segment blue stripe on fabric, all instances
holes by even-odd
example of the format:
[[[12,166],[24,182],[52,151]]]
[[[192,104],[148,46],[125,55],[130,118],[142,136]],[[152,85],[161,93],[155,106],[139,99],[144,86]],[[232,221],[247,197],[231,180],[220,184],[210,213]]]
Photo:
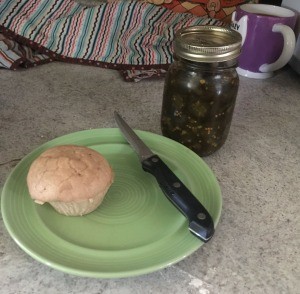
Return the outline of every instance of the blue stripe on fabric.
[[[90,9],[89,8],[88,13],[85,17],[84,25],[83,26],[84,28],[81,33],[79,38],[78,39],[77,49],[74,55],[74,58],[81,58],[80,56],[82,48],[83,42],[84,44],[84,38],[85,40],[86,36],[87,29],[91,19],[91,15],[94,14],[94,9]]]
[[[3,15],[4,15],[8,12],[6,11],[10,11],[12,6],[16,6],[17,4],[19,5],[20,3],[16,3],[13,1],[7,1],[6,5],[1,7],[0,12],[0,17],[1,21],[3,19]],[[18,1],[21,2],[21,1],[22,0]]]
[[[21,30],[20,34],[25,37],[28,29],[30,28],[33,23],[34,25],[34,23],[36,19],[43,11],[48,9],[48,1],[44,1],[42,6],[40,6],[37,10],[31,17],[27,22],[27,25],[24,25],[22,30]]]
[[[65,41],[68,36],[69,30],[70,32],[71,23],[71,19],[72,21],[71,17],[69,17],[68,22],[69,22],[68,25],[66,32],[64,33],[64,37],[62,39],[61,45],[61,49],[56,53],[61,54],[62,54],[62,53],[65,48]],[[76,8],[75,6],[74,12],[73,10],[71,14],[72,16],[74,15],[82,8],[79,4]]]
[[[139,64],[138,60],[143,57],[140,53],[144,54],[143,50],[140,46],[140,51],[135,48],[136,43],[137,45],[141,42],[138,41],[140,36],[143,36],[144,33],[148,24],[147,22],[146,24],[146,20],[148,23],[149,15],[151,15],[152,11],[157,9],[158,8],[154,5],[151,5],[147,7],[147,9],[144,14],[144,18],[142,20],[141,26],[142,30],[137,32],[134,36],[139,35],[135,40],[133,43],[134,49],[137,50],[138,55],[136,59],[135,57],[136,64]],[[129,58],[134,65],[134,60],[131,59],[134,57],[134,50]]]
[[[95,9],[92,17],[91,18],[93,21],[91,23],[88,35],[86,36],[84,52],[81,53],[83,59],[87,59],[86,56],[90,51],[92,48],[90,45],[91,41],[92,43],[95,38],[95,34],[94,33],[96,29],[94,29],[98,26],[96,24],[99,16],[101,13],[97,10],[99,9]],[[99,27],[99,24],[98,25]]]
[[[110,56],[110,53],[113,47],[112,45],[115,44],[115,40],[114,39],[117,29],[119,29],[120,25],[122,26],[123,24],[119,20],[122,15],[122,13],[121,12],[126,3],[127,6],[128,4],[128,3],[124,1],[122,3],[121,1],[116,14],[117,16],[116,20],[114,21],[114,25],[112,29],[112,33],[108,42],[109,46],[108,46],[106,54],[104,55],[102,59],[107,62],[107,60]]]
[[[12,11],[6,16],[5,21],[3,24],[4,25],[8,27],[9,27],[14,19],[14,17],[13,16],[19,13],[23,8],[26,4],[26,2],[22,3],[24,4],[20,3],[21,2],[23,1],[19,1],[19,3],[15,3],[15,4],[20,5],[18,9],[16,11]],[[8,24],[6,24],[6,20],[9,20]],[[16,7],[18,6],[13,6]],[[10,21],[9,19],[10,17]],[[12,2],[13,4],[13,1]]]
[[[53,6],[53,4],[50,5],[51,9],[50,7],[49,11],[47,15],[47,18],[38,25],[39,28],[38,29],[32,38],[33,40],[37,38],[35,37],[38,37],[38,35],[43,27],[44,25],[45,27],[45,21],[47,21],[49,21],[54,14],[59,10],[63,3],[63,2],[62,0],[58,6],[52,9],[54,10],[50,13],[49,13],[51,10]],[[53,0],[54,4],[55,4],[56,0]],[[72,15],[71,13],[70,15]]]
[[[136,37],[139,36],[140,36],[143,30],[142,26],[140,26],[140,29],[135,31],[137,32],[133,34],[131,39],[130,42],[131,43],[129,47],[130,47],[131,51],[131,53],[128,57],[128,60],[129,64],[134,64],[134,63],[133,59],[135,55],[135,51],[138,50],[135,48],[135,44],[138,38]],[[152,6],[148,6],[147,8],[148,9],[144,11],[144,15],[146,15],[150,13],[151,7]],[[144,16],[144,20],[146,17],[147,16]]]
[[[65,19],[63,18],[58,20],[57,21],[55,27],[52,28],[52,31],[50,35],[49,33],[49,39],[46,46],[48,48],[51,50],[53,50],[52,46],[53,46],[56,39],[56,34],[58,30],[58,29],[61,25],[61,24]],[[61,3],[59,5],[56,10],[58,10],[61,6],[63,1],[61,1]],[[51,14],[52,15],[54,15],[52,14],[56,12],[55,11]]]
[[[126,17],[123,27],[123,32],[127,30],[129,25],[131,22],[133,15],[133,11],[137,4],[137,2],[133,2],[131,1],[128,6],[128,8],[127,10],[126,8],[127,14],[125,14],[125,19]],[[118,57],[122,57],[123,52],[123,50],[124,52],[122,44],[121,46],[119,40],[121,39],[122,35],[120,35],[119,38],[117,45],[118,46],[114,56],[112,57],[112,61],[117,63]],[[122,31],[119,33],[122,34]]]
[[[162,9],[163,10],[151,19],[150,18],[147,24],[147,25],[149,28],[149,30],[147,30],[151,36],[155,28],[153,25],[166,11]],[[139,45],[141,45],[146,36],[146,34],[143,34],[141,39],[140,40]],[[143,56],[141,57],[145,57],[146,53],[142,47],[144,46],[140,46],[141,49],[143,53]],[[153,48],[155,55],[157,55],[158,51]],[[165,39],[162,37],[160,37],[161,41]]]
[[[100,18],[99,20],[97,29],[95,29],[94,36],[94,40],[91,48],[93,49],[91,51],[90,49],[90,52],[87,57],[88,60],[93,53],[94,53],[93,50],[94,47],[97,41],[97,35],[98,37],[100,30],[101,32],[101,27],[104,15],[107,8],[107,5],[104,5],[102,10],[99,12]]]
[[[51,50],[55,49],[53,47],[55,44],[54,43],[56,40],[58,28],[62,25],[61,24],[64,20],[65,19],[61,19],[57,21],[55,26],[56,27],[52,28],[52,31],[50,35],[49,33],[49,37],[50,37],[46,47],[50,49]]]

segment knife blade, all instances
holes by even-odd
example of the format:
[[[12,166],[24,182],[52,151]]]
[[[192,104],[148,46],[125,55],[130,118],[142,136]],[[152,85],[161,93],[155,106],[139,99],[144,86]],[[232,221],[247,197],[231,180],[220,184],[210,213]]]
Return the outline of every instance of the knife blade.
[[[138,154],[143,170],[150,173],[154,176],[165,195],[176,208],[187,218],[189,225],[188,225],[190,232],[204,242],[208,242],[212,237],[214,233],[214,223],[212,218],[208,211],[163,161],[158,155],[152,152],[148,146],[144,143],[119,114],[115,110],[114,115],[116,123],[127,141],[135,151]]]

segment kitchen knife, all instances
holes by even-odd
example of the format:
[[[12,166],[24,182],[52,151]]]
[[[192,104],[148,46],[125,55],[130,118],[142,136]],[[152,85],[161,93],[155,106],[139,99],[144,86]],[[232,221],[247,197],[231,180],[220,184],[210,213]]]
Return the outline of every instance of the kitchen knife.
[[[152,174],[156,179],[160,187],[166,196],[184,216],[188,219],[189,225],[189,230],[197,237],[204,242],[208,242],[214,234],[214,224],[212,218],[206,209],[199,201],[161,159],[159,156],[153,153],[128,125],[115,110],[114,117],[119,128],[128,142],[138,155],[142,165],[143,170]]]

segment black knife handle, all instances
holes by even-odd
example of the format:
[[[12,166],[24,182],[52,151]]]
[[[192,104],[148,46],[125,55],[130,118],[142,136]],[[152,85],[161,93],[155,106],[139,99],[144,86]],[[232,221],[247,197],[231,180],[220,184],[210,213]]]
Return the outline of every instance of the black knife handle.
[[[214,233],[214,224],[212,218],[206,209],[200,202],[178,178],[162,160],[156,154],[142,162],[142,166],[145,171],[151,173],[156,179],[165,195],[175,206],[189,221],[189,228],[191,232],[203,241],[206,242],[210,240]]]

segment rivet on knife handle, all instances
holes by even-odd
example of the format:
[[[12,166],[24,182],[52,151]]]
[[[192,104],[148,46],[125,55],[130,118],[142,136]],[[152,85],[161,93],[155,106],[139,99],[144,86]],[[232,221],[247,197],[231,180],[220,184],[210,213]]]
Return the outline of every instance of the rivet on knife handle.
[[[214,233],[214,224],[212,218],[206,209],[200,202],[180,180],[160,158],[150,150],[121,117],[117,112],[114,112],[115,119],[120,129],[130,145],[136,151],[139,156],[143,169],[147,172],[151,173],[156,179],[160,187],[164,193],[171,202],[189,221],[189,230],[196,236],[203,241],[206,242],[210,240]]]

